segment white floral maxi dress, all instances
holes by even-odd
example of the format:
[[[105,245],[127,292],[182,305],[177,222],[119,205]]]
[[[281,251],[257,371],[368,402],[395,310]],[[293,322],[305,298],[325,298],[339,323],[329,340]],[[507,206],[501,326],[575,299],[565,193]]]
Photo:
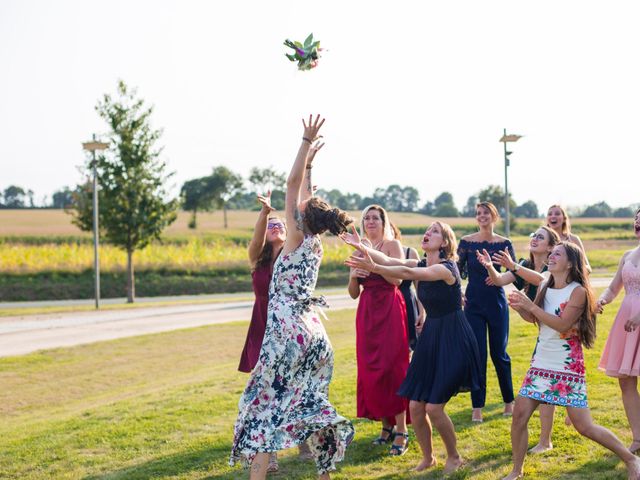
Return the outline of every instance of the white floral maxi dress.
[[[321,320],[319,307],[325,299],[312,297],[322,256],[322,246],[318,235],[307,235],[297,249],[277,259],[270,287],[267,324],[259,358],[239,403],[239,412],[234,429],[234,438],[229,464],[233,465],[240,459],[245,466],[250,465],[256,453],[277,451],[295,446],[307,440],[315,458],[319,474],[335,470],[335,463],[342,460],[347,446],[353,438],[354,430],[350,421],[338,415],[328,398],[328,390],[333,368],[333,350]]]
[[[540,322],[538,339],[532,358],[531,363],[523,382],[519,395],[550,404],[579,408],[588,408],[587,395],[586,376],[582,346],[577,333],[577,329],[573,328],[563,334]],[[555,315],[560,316],[567,304],[574,289],[579,286],[578,282],[573,282],[563,288],[559,289],[550,288],[546,290],[544,301],[544,311]]]

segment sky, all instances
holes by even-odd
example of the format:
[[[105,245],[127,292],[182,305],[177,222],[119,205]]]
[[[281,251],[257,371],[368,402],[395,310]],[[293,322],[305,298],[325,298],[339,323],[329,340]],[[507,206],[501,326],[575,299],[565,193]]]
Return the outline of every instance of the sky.
[[[326,1],[322,2],[87,0],[80,1],[0,0],[0,190],[14,184],[33,190],[37,201],[63,187],[76,185],[83,179],[78,169],[86,160],[80,143],[108,130],[93,108],[105,93],[114,93],[121,78],[154,108],[152,124],[165,132],[160,140],[175,194],[185,180],[209,174],[215,166],[224,165],[246,177],[253,166],[289,171],[302,136],[301,117],[318,112],[327,118],[322,130],[327,144],[315,160],[314,181],[321,188],[368,194],[394,183],[418,188],[422,204],[449,190],[460,208],[472,194],[491,184],[504,185],[503,129],[524,136],[510,147],[509,189],[518,204],[532,199],[543,209],[556,202],[573,208],[605,200],[615,208],[640,202],[636,181],[639,177],[640,75],[637,65],[640,4],[635,1],[417,1]],[[301,72],[285,58],[284,38],[303,40],[311,31],[326,50],[316,70]]]

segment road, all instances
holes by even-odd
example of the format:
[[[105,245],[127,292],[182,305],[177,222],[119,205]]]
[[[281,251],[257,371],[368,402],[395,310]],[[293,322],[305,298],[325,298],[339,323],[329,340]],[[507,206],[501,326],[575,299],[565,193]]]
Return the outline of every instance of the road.
[[[0,357],[20,355],[44,349],[65,347],[134,336],[236,321],[248,321],[251,317],[253,302],[244,300],[203,304],[187,304],[157,307],[147,307],[131,309],[16,316],[12,317],[0,317]],[[326,311],[329,317],[334,309],[357,308],[357,301],[344,294],[330,294],[326,296],[330,308]],[[608,285],[612,278],[592,278],[593,287],[603,287]]]

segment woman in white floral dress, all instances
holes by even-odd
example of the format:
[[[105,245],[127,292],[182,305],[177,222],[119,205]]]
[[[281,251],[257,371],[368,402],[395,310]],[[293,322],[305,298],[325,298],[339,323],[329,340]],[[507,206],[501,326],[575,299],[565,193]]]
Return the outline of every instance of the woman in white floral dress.
[[[308,124],[303,121],[304,133],[298,153],[287,182],[286,204],[287,236],[281,255],[276,262],[270,287],[267,325],[259,358],[239,403],[239,413],[235,426],[230,465],[240,460],[247,466],[251,466],[250,479],[264,479],[267,472],[269,453],[296,446],[307,440],[315,459],[319,478],[328,479],[337,462],[342,460],[347,446],[353,438],[354,430],[351,422],[338,415],[327,396],[333,368],[333,351],[320,317],[324,299],[311,296],[316,284],[323,249],[318,235],[328,230],[337,235],[344,232],[352,220],[344,211],[332,208],[325,202],[314,197],[308,153],[324,121],[318,115],[314,120],[310,116]]]
[[[522,477],[524,460],[528,445],[528,421],[539,404],[544,403],[567,407],[567,413],[577,431],[584,436],[611,450],[626,464],[629,479],[640,480],[640,459],[631,453],[610,430],[593,423],[588,406],[584,360],[582,346],[590,348],[595,340],[595,300],[589,285],[585,255],[580,248],[569,242],[562,242],[555,246],[548,258],[548,270],[552,276],[543,284],[534,303],[521,291],[512,292],[509,296],[509,303],[524,319],[539,326],[539,335],[530,366],[522,385],[514,408],[511,431],[513,467],[509,475],[502,480],[513,480]]]

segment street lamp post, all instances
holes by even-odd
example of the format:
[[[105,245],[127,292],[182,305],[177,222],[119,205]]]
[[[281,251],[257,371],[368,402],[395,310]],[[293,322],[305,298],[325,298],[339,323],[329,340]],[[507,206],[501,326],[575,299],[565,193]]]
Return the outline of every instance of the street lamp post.
[[[504,147],[504,165],[505,187],[505,213],[506,218],[505,233],[506,237],[510,237],[510,207],[509,203],[508,182],[508,177],[507,170],[510,163],[509,160],[509,155],[513,152],[507,151],[507,143],[512,142],[516,142],[523,136],[514,134],[507,135],[506,129],[503,130],[503,135],[499,141],[503,143]]]
[[[95,293],[95,304],[97,310],[100,306],[100,283],[99,260],[98,209],[98,191],[97,172],[96,151],[101,151],[106,149],[109,145],[108,143],[98,142],[96,139],[96,135],[94,133],[92,141],[83,143],[83,149],[92,153],[93,190],[93,226],[94,248],[94,267],[95,281],[94,285]]]

